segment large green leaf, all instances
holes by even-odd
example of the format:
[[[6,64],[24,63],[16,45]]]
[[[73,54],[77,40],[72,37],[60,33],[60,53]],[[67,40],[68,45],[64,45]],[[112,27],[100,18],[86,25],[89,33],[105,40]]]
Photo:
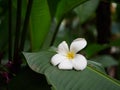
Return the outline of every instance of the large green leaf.
[[[50,63],[50,59],[55,53],[48,51],[40,51],[42,52],[34,53],[24,53],[25,59],[26,57],[27,62],[31,69],[37,72],[45,75],[47,79],[47,80],[53,87],[53,89],[58,90],[119,90],[120,88],[120,82],[119,82],[116,80],[111,78],[105,74],[102,73],[96,69],[93,68],[89,66],[84,70],[83,71],[67,70],[60,70],[56,67],[52,66]]]
[[[51,19],[49,10],[47,0],[33,0],[33,4],[31,14],[31,20],[30,24],[31,30],[31,36],[32,50],[34,51],[38,51],[42,45],[44,41],[46,36],[48,33],[50,25]]]
[[[86,1],[89,1],[87,0],[60,0],[60,2],[58,4],[56,12],[56,15],[55,15],[58,21],[58,22],[62,19],[64,15],[70,11],[70,10],[79,5]]]
[[[99,0],[90,0],[86,2],[85,3],[80,5],[79,7],[75,8],[75,11],[78,15],[80,19],[80,22],[83,23],[92,15],[93,15],[93,14],[95,11],[99,3]],[[94,4],[93,5],[93,3],[94,3]]]

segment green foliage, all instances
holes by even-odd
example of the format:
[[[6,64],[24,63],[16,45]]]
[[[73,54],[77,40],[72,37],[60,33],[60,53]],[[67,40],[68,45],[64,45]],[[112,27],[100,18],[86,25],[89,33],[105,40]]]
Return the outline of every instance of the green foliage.
[[[97,62],[91,61],[93,60],[88,60],[88,65],[95,69],[96,69],[101,72],[106,73],[104,69],[103,65]]]
[[[22,14],[21,12],[22,16],[22,20],[24,20],[25,14],[26,14],[27,2],[28,1],[24,0],[22,2],[22,8],[21,6],[22,10]],[[12,2],[12,6],[16,11],[17,7],[17,0],[13,0]],[[14,13],[13,15],[15,15],[15,10]],[[14,17],[13,17],[13,18],[17,19]]]
[[[101,55],[103,56],[98,56],[92,60],[96,60],[95,61],[100,63],[105,67],[115,66],[118,65],[117,59],[116,61],[112,56],[108,55]]]
[[[8,12],[8,0],[0,0],[0,90],[6,90],[6,86],[8,90],[52,90],[50,89],[57,90],[120,90],[120,82],[115,79],[112,78],[107,75],[104,69],[105,66],[105,68],[117,65],[119,68],[120,66],[118,63],[120,58],[120,55],[116,55],[118,60],[115,59],[109,55],[98,56],[99,52],[106,49],[106,48],[114,46],[119,48],[120,45],[120,39],[116,39],[116,37],[113,37],[116,40],[112,41],[110,37],[110,43],[105,45],[101,45],[96,43],[89,44],[90,39],[94,38],[93,42],[95,42],[98,33],[94,32],[95,27],[95,23],[93,19],[92,15],[94,15],[96,9],[99,4],[100,0],[33,0],[32,8],[30,16],[29,25],[27,23],[28,27],[29,32],[30,33],[26,34],[27,38],[28,39],[24,38],[26,42],[25,45],[23,44],[25,50],[33,52],[34,51],[40,51],[41,52],[30,53],[24,52],[24,55],[27,62],[30,68],[28,68],[19,67],[23,70],[18,69],[18,73],[14,72],[14,68],[16,70],[16,66],[21,66],[25,63],[25,67],[27,66],[25,62],[21,62],[23,58],[20,54],[22,52],[18,50],[18,54],[18,58],[14,60],[13,58],[14,58],[13,54],[16,50],[13,45],[15,37],[14,30],[15,32],[16,23],[16,19],[17,1],[19,0],[12,0],[12,23],[12,32],[11,36],[8,36],[8,14],[10,15]],[[57,40],[54,45],[58,45],[61,41],[65,40],[70,43],[73,39],[73,38],[77,38],[75,37],[88,37],[88,46],[84,49],[83,53],[90,59],[91,57],[96,56],[97,57],[90,60],[88,60],[88,65],[86,69],[82,71],[70,70],[60,70],[52,65],[50,63],[51,57],[56,53],[52,50],[56,51],[56,48],[50,48],[49,51],[46,49],[50,47],[51,42],[51,40],[53,44],[55,38]],[[25,20],[26,11],[29,0],[22,0],[22,8],[21,15],[22,13],[20,30],[22,29],[24,20]],[[63,19],[65,20],[64,29],[56,38],[56,36]],[[72,26],[73,23],[76,18],[76,12],[79,17],[81,21],[77,21],[76,25]],[[10,43],[8,45],[8,38],[10,37],[12,38],[11,43],[11,50],[9,53],[8,51]],[[8,57],[11,52],[12,54],[10,60],[6,59],[6,55]],[[7,81],[10,77],[11,81],[8,84]],[[117,0],[111,0],[118,3],[120,2]],[[89,18],[93,21],[86,22]],[[21,40],[18,40],[17,44],[19,48],[19,41]],[[18,37],[21,36],[21,30],[19,34]],[[45,51],[41,51],[39,50],[45,49]],[[118,54],[119,54],[119,50],[118,48],[117,53]],[[72,15],[73,11],[75,15]],[[95,35],[94,35],[90,33],[95,33]],[[7,65],[6,64],[6,60],[7,62],[8,60]],[[33,71],[30,70],[31,67]],[[120,19],[117,16],[118,20]],[[120,74],[118,71],[117,74]],[[119,37],[119,33],[118,35],[117,37]],[[17,75],[14,77],[12,76]]]
[[[57,8],[58,5],[61,0],[47,0],[48,2],[50,13],[52,18],[54,18]]]
[[[64,15],[70,11],[72,9],[86,1],[89,1],[87,0],[61,0],[58,5],[57,8],[56,15],[55,15],[58,21],[58,22],[62,19]]]
[[[90,57],[96,54],[100,51],[103,50],[109,46],[105,45],[95,44],[90,44],[92,45],[87,46],[85,50],[87,57]]]
[[[54,34],[56,31],[57,30],[59,29],[59,26],[61,22],[65,15],[66,14],[69,12],[75,7],[81,4],[86,1],[89,1],[87,0],[76,0],[72,1],[72,0],[71,1],[67,0],[60,0],[58,1],[54,0],[50,1],[49,0],[47,1],[49,2],[43,1],[47,3],[43,3],[47,6],[47,8],[43,8],[44,6],[42,6],[43,4],[39,7],[39,5],[37,1],[38,6],[35,4],[36,5],[35,8],[35,9],[38,8],[43,7],[41,8],[46,10],[45,11],[44,13],[44,11],[40,12],[37,11],[39,10],[34,10],[33,8],[33,11],[35,16],[33,16],[33,21],[30,21],[35,24],[33,24],[35,28],[34,27],[31,33],[31,36],[33,51],[37,51],[40,50],[41,46],[45,44],[44,43],[43,41],[47,38],[45,38],[47,35],[48,33],[47,44],[48,45],[45,45],[47,48],[49,44],[50,45],[51,42],[49,42],[53,40],[50,40],[54,38],[52,38]],[[52,22],[51,18],[52,19],[54,18],[56,19],[55,22]],[[43,15],[40,16],[36,15],[39,14],[38,13]],[[49,30],[50,34],[49,36],[48,32]],[[49,6],[49,10],[47,9]],[[54,27],[53,29],[53,25],[54,23]],[[51,32],[50,29],[51,28],[52,28]],[[42,47],[46,48],[44,46]],[[35,47],[36,49],[36,50],[34,49]],[[36,18],[37,20],[34,19]],[[50,19],[51,21],[48,20]],[[41,20],[38,20],[39,19]],[[44,21],[41,21],[42,20]],[[51,24],[51,27],[50,26]]]
[[[96,10],[99,3],[99,0],[90,0],[86,2],[81,5],[79,5],[76,9],[75,7],[75,11],[78,15],[80,20],[80,23],[84,23],[90,16],[94,14],[95,10]],[[94,4],[93,5],[93,3],[94,3]]]
[[[36,0],[34,1],[33,2],[33,6],[31,16],[30,28],[31,30],[31,39],[32,49],[33,51],[37,51],[40,50],[40,49],[43,44],[45,39],[46,39],[46,34],[47,36],[50,26],[51,20],[52,18],[56,18],[57,22],[56,27],[57,29],[57,27],[61,22],[61,21],[66,13],[67,13],[72,9],[80,4],[81,4],[86,1],[88,0],[73,0],[75,1],[71,0],[72,1],[66,0],[60,0],[59,2],[55,0],[52,1],[55,3],[52,3],[48,0],[48,3],[47,0]],[[53,34],[55,32],[54,30]],[[52,34],[51,37],[53,36]],[[50,39],[49,41],[51,41]]]
[[[45,75],[49,84],[51,84],[55,90],[71,90],[69,89],[78,90],[86,90],[90,89],[95,90],[114,90],[112,89],[116,90],[119,90],[120,88],[120,82],[116,81],[116,80],[111,78],[105,74],[104,74],[101,72],[95,69],[90,66],[88,66],[85,70],[81,71],[69,70],[60,70],[56,67],[52,66],[50,63],[50,59],[55,53],[47,51],[40,51],[42,52],[34,53],[24,53],[24,55],[26,59],[28,64],[33,71],[34,69],[34,71]]]
[[[31,15],[30,24],[31,38],[32,49],[33,51],[37,51],[40,50],[40,49],[42,45],[49,30],[50,24],[51,19],[48,5],[47,0],[34,0],[33,3],[33,5]]]
[[[119,48],[120,44],[120,39],[116,39],[116,40],[110,42],[110,44],[101,45],[96,43],[92,44],[90,44],[85,48],[85,52],[88,58],[89,57],[90,57],[96,54],[102,50],[103,50],[109,47],[114,46],[118,46]]]

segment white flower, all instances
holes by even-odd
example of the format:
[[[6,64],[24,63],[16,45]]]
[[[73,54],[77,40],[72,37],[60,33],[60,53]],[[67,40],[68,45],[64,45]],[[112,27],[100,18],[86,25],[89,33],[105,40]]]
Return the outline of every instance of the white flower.
[[[64,41],[63,42],[59,44],[57,54],[55,55],[51,58],[51,62],[54,66],[58,65],[58,68],[61,69],[73,69],[73,68],[77,70],[81,70],[85,69],[87,65],[87,61],[85,57],[83,55],[79,54],[76,53],[78,52],[86,46],[87,44],[86,40],[83,38],[78,38],[76,39],[71,43],[70,48],[69,50],[67,43]]]

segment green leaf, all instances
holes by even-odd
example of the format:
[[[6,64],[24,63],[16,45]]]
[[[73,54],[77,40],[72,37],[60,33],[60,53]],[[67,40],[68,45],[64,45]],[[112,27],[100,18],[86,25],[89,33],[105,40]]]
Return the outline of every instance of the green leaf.
[[[58,32],[59,26],[61,23],[61,22],[65,15],[66,14],[72,10],[72,9],[88,0],[47,0],[48,2],[49,7],[51,16],[53,21],[52,23],[51,21],[51,29],[49,30],[51,30],[48,35],[46,39],[46,41],[44,45],[43,44],[43,48],[45,48],[49,46],[53,38],[55,32]],[[47,41],[47,46],[46,44]]]
[[[99,0],[90,0],[80,5],[79,7],[75,8],[75,11],[78,15],[80,19],[80,23],[84,23],[92,14],[93,16],[93,14],[95,11],[99,3]]]
[[[58,4],[61,0],[47,0],[48,2],[49,7],[51,15],[51,17],[55,17],[53,16],[55,15]]]
[[[96,54],[100,51],[105,49],[109,46],[108,45],[104,45],[96,44],[92,44],[88,45],[85,49],[85,50],[87,57],[90,57]]]
[[[97,70],[102,72],[105,73],[106,73],[104,68],[102,64],[100,63],[89,60],[88,61],[88,65],[95,69],[97,69]]]
[[[93,60],[100,63],[105,67],[108,67],[118,65],[117,59],[116,61],[112,56],[108,55],[101,55],[103,56],[98,56],[95,58]]]
[[[48,82],[53,86],[54,90],[119,90],[120,88],[120,82],[119,82],[116,80],[111,78],[107,75],[102,73],[99,71],[95,69],[90,66],[88,66],[85,70],[81,71],[69,70],[60,70],[56,67],[50,64],[50,60],[51,58],[55,53],[48,51],[40,51],[42,52],[34,53],[24,53],[24,55],[30,68],[36,72],[43,74],[46,76]]]
[[[81,4],[86,1],[89,1],[87,0],[60,0],[60,2],[58,4],[56,12],[56,15],[55,15],[58,21],[58,22],[62,19],[64,15],[77,6]]]
[[[33,51],[37,51],[40,50],[41,47],[45,39],[47,34],[48,34],[51,20],[51,18],[48,6],[47,0],[33,0],[33,4],[31,14],[31,20],[30,25],[31,29],[30,27],[31,31],[31,37],[32,49]]]

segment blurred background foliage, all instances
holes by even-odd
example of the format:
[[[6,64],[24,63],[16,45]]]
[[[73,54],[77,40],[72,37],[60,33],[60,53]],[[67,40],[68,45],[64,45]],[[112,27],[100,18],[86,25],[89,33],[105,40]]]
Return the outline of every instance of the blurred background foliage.
[[[21,13],[21,21],[19,31],[17,31],[17,16],[18,7],[17,0],[12,0],[11,7],[12,8],[11,13],[12,13],[11,18],[11,24],[9,22],[9,15],[10,15],[9,11],[10,9],[8,0],[0,0],[0,90],[32,90],[36,87],[37,90],[48,90],[51,88],[50,87],[47,83],[44,76],[42,75],[39,76],[38,74],[30,70],[27,66],[28,66],[25,60],[22,57],[21,69],[17,73],[10,69],[12,60],[15,61],[13,58],[14,58],[14,54],[16,49],[15,46],[16,40],[15,42],[16,36],[18,39],[18,50],[23,43],[23,48],[21,52],[25,51],[34,52],[47,49],[51,46],[53,46],[57,47],[57,46],[60,42],[64,40],[68,42],[70,44],[74,39],[79,37],[83,38],[83,37],[87,40],[88,44],[86,48],[79,53],[81,53],[85,55],[88,59],[99,63],[105,68],[105,72],[110,76],[118,80],[120,80],[120,1],[118,0],[62,0],[33,0],[32,4],[32,8],[30,14],[29,22],[28,25],[25,22],[27,7],[28,2],[30,2],[30,0],[22,0]],[[11,58],[8,58],[10,54],[9,51],[9,44],[11,44]],[[10,40],[9,33],[9,25],[11,25],[11,39]],[[24,25],[29,26],[25,29],[27,30],[24,29]],[[18,38],[16,35],[16,32],[18,32]],[[25,86],[24,84],[24,81],[27,81]],[[25,36],[22,32],[26,32]],[[26,86],[31,86],[30,88],[26,87]],[[21,40],[25,40],[25,42],[23,41]],[[8,84],[10,81],[10,85]],[[17,85],[16,87],[13,85]]]

